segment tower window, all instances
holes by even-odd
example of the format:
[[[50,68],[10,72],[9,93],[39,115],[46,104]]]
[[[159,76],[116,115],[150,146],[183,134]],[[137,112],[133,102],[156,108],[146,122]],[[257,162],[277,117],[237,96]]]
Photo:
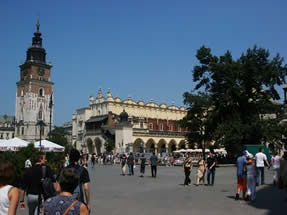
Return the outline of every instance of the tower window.
[[[44,90],[45,89],[41,88],[39,90],[39,96],[42,97],[44,96]]]
[[[38,118],[40,120],[42,120],[42,111],[39,111]]]
[[[24,95],[24,89],[21,89],[21,97],[25,96]]]
[[[24,135],[24,127],[22,127],[21,131],[21,135]]]

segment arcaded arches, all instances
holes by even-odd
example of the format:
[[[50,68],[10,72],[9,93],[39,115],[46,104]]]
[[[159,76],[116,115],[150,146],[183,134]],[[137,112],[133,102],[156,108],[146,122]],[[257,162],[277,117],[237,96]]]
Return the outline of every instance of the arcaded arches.
[[[133,146],[133,152],[136,153],[143,153],[144,151],[144,143],[142,139],[138,138],[137,138],[134,143]]]
[[[101,154],[102,142],[100,138],[95,138],[95,142],[96,152],[98,155]]]
[[[176,141],[172,139],[169,143],[168,146],[168,152],[170,153],[174,151],[176,151],[176,145],[177,145]]]
[[[155,141],[153,139],[149,139],[146,143],[146,152],[149,153],[155,152]]]
[[[178,148],[181,149],[186,149],[186,142],[187,141],[183,140],[179,142]]]
[[[91,154],[95,152],[95,148],[93,144],[93,142],[89,137],[86,141],[88,150],[88,153]]]
[[[166,152],[166,146],[167,144],[165,140],[164,139],[160,139],[158,143],[158,152],[161,153]]]

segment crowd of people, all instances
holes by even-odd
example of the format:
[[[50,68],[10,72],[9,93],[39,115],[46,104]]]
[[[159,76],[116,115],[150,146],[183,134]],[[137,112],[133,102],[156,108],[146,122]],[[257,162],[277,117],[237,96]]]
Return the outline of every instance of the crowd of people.
[[[240,199],[240,193],[242,193],[242,199],[248,201],[252,201],[252,202],[256,200],[256,187],[265,184],[265,175],[264,170],[266,165],[269,168],[273,167],[273,184],[279,186],[280,172],[280,163],[282,159],[278,151],[275,152],[271,159],[271,163],[270,164],[265,153],[264,152],[264,148],[260,148],[258,152],[254,155],[250,153],[246,150],[243,151],[241,156],[237,158],[237,192],[235,196],[236,200]],[[287,158],[287,153],[283,157],[285,161]]]
[[[123,176],[127,175],[131,176],[134,175],[134,167],[139,164],[140,171],[140,177],[144,177],[145,173],[146,165],[150,165],[151,169],[151,177],[157,178],[157,167],[160,161],[157,155],[153,152],[148,159],[144,153],[140,154],[137,162],[133,153],[122,154],[118,157],[111,154],[103,154],[98,156],[95,154],[89,155],[72,148],[69,154],[67,154],[63,163],[63,168],[56,175],[46,163],[46,154],[39,152],[37,155],[36,162],[32,164],[29,157],[25,162],[25,174],[19,183],[15,187],[15,181],[16,169],[12,163],[0,157],[0,214],[5,214],[12,215],[16,214],[18,205],[20,205],[20,209],[25,209],[27,204],[30,215],[40,214],[45,215],[63,214],[67,215],[82,214],[90,214],[91,210],[90,199],[90,189],[89,185],[90,179],[89,173],[87,169],[89,163],[93,169],[96,163],[101,164],[113,163],[117,157],[120,159],[121,172]],[[265,176],[264,172],[265,166],[273,168],[273,185],[286,186],[284,181],[286,177],[286,172],[283,180],[282,171],[280,171],[282,159],[279,152],[275,152],[269,164],[267,157],[264,153],[264,149],[260,148],[259,152],[253,155],[246,150],[242,152],[241,156],[237,158],[237,191],[234,199],[240,199],[240,193],[245,200],[256,201],[256,187],[265,184]],[[197,159],[197,165],[195,186],[203,184],[209,186],[213,186],[215,182],[215,177],[217,158],[211,151],[205,160],[203,155]],[[185,175],[184,182],[184,186],[191,186],[190,174],[194,165],[194,161],[190,153],[186,153],[182,167]],[[43,187],[44,181],[48,180],[51,186],[49,191],[53,190],[53,192],[47,192]],[[287,162],[287,152],[282,158]],[[128,173],[125,172],[128,167]],[[207,183],[205,184],[205,179],[207,179]]]

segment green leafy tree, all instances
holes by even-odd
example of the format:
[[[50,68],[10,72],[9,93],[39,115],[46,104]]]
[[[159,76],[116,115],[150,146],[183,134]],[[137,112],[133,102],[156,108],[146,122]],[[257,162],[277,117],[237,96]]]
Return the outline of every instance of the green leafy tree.
[[[210,49],[203,46],[197,51],[196,57],[199,61],[200,65],[195,66],[193,70],[193,80],[196,84],[192,92],[203,92],[210,97],[210,104],[212,111],[206,116],[209,127],[210,136],[220,145],[225,146],[227,150],[236,156],[246,144],[259,144],[265,141],[272,142],[282,138],[282,127],[279,121],[279,117],[271,117],[273,114],[280,115],[282,111],[281,106],[273,101],[280,99],[279,94],[275,87],[285,83],[286,69],[286,65],[283,65],[283,59],[278,54],[272,58],[267,50],[255,47],[246,51],[236,61],[228,50],[223,56],[213,56]],[[189,113],[192,109],[193,103],[188,100],[190,93],[185,93],[184,96]],[[187,121],[189,121],[190,114],[188,114]],[[203,102],[203,109],[206,108]]]
[[[205,157],[205,153],[206,143],[212,140],[210,129],[212,129],[210,122],[211,117],[210,116],[212,110],[210,98],[207,94],[201,93],[196,93],[198,94],[186,92],[184,95],[184,104],[188,106],[188,111],[187,115],[183,119],[179,121],[180,126],[189,128],[187,135],[188,142],[191,148],[195,148],[195,145],[203,150],[203,154]]]
[[[114,150],[115,146],[115,140],[111,138],[110,138],[106,139],[106,140],[104,144],[104,146],[107,152],[112,152]]]
[[[65,135],[66,135],[65,129],[62,127],[56,127],[49,133],[48,137],[49,136],[48,140],[55,143],[65,147],[65,153],[67,153],[71,150],[72,146],[69,144],[68,143],[67,139]]]

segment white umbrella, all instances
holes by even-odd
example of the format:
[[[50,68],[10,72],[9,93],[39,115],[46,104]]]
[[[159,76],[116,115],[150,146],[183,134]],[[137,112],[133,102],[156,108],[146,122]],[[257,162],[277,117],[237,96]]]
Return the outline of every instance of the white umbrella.
[[[12,151],[18,151],[19,149],[19,148],[23,147],[27,147],[29,143],[29,142],[26,141],[16,137],[5,141],[1,143],[1,148],[3,151],[7,151],[11,150]]]
[[[0,139],[0,151],[7,151],[8,149],[8,148],[5,144],[5,142],[8,140]]]
[[[62,146],[47,140],[41,140],[41,151],[52,152],[63,152],[65,148]],[[40,141],[38,141],[34,143],[34,147],[36,148],[40,148]]]

